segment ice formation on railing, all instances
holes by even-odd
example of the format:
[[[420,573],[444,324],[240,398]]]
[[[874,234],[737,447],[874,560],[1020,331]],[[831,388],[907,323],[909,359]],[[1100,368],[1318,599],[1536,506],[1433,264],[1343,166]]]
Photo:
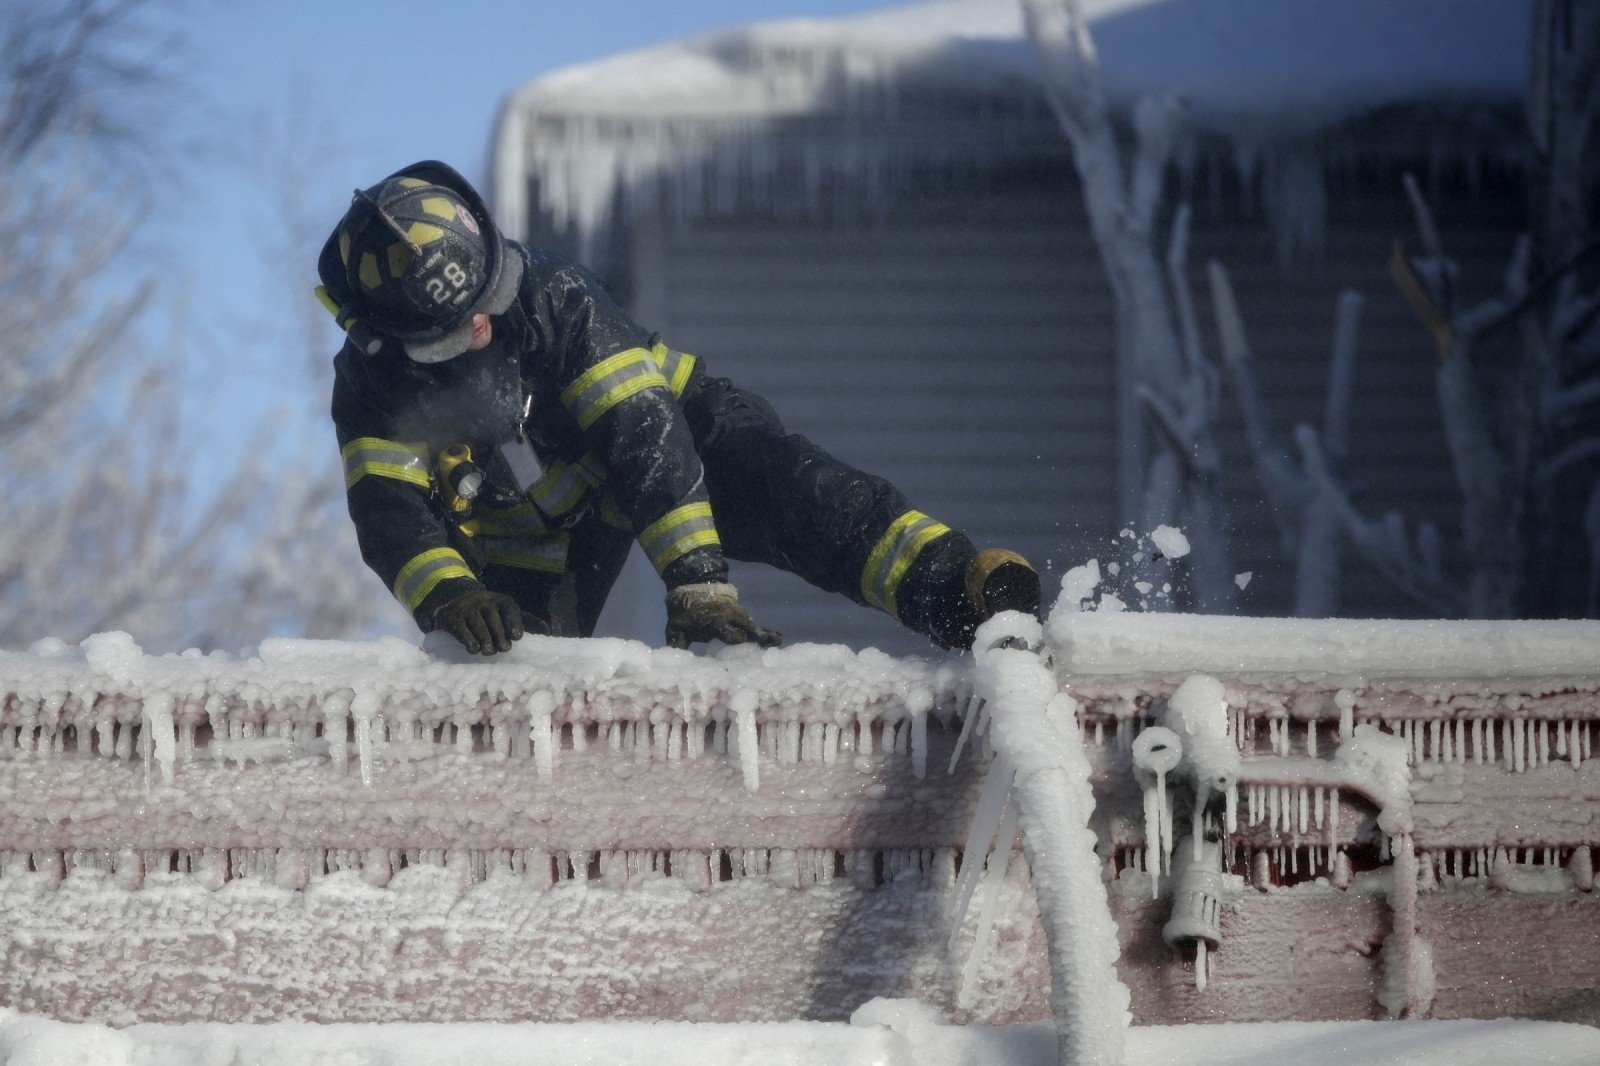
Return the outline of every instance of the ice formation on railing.
[[[618,640],[564,641],[530,637],[493,662],[472,662],[444,644],[431,641],[422,649],[392,640],[363,644],[285,640],[266,641],[257,655],[144,655],[125,633],[91,636],[78,648],[43,640],[27,653],[0,652],[0,754],[76,752],[123,760],[142,758],[147,782],[171,784],[184,763],[197,759],[238,763],[327,758],[338,772],[355,762],[362,780],[371,785],[377,764],[486,750],[511,759],[531,759],[539,776],[549,778],[561,751],[603,742],[612,750],[666,761],[732,751],[750,791],[759,788],[759,759],[834,764],[844,749],[870,756],[881,731],[884,750],[909,756],[917,777],[925,773],[928,714],[951,722],[970,695],[965,669],[955,661],[898,660],[877,651],[815,646],[705,656]]]

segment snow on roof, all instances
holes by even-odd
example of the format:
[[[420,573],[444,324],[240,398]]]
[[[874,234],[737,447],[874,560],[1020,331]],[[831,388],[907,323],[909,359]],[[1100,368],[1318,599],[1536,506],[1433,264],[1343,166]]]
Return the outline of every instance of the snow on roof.
[[[558,224],[590,232],[607,218],[619,187],[625,195],[641,182],[712,162],[755,170],[784,163],[764,140],[777,120],[818,114],[880,123],[876,136],[846,146],[824,140],[800,151],[849,156],[808,160],[811,171],[852,169],[864,175],[883,169],[884,157],[919,152],[903,143],[893,121],[907,100],[921,94],[1005,103],[1037,111],[1042,100],[1018,0],[930,0],[877,12],[832,20],[805,19],[756,24],[689,38],[553,72],[515,91],[502,108],[495,154],[497,208],[503,228],[517,236],[527,233],[526,176],[538,178],[542,206]],[[1525,75],[1531,0],[1084,0],[1110,99],[1121,106],[1150,93],[1184,98],[1196,126],[1251,143],[1327,128],[1385,107],[1439,101],[1514,107]],[[923,159],[960,155],[962,143],[923,144]],[[994,153],[995,143],[979,143],[966,150]]]

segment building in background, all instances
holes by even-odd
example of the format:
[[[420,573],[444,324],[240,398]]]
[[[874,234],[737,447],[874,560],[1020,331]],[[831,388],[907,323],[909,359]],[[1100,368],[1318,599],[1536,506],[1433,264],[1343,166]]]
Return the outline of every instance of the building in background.
[[[1113,561],[1128,517],[1118,493],[1137,401],[1115,369],[1113,301],[1089,227],[1067,142],[1042,93],[1016,0],[943,0],[838,20],[781,22],[729,30],[556,72],[517,90],[505,104],[493,148],[494,202],[509,235],[563,250],[594,266],[643,324],[774,403],[789,428],[901,486],[915,506],[968,531],[979,545],[1015,546],[1046,569],[1047,598],[1065,569],[1092,558]],[[1191,272],[1205,345],[1216,350],[1204,264],[1214,257],[1229,268],[1279,429],[1320,420],[1337,293],[1352,287],[1367,297],[1351,423],[1350,478],[1369,514],[1397,507],[1451,529],[1457,492],[1434,401],[1434,348],[1385,270],[1394,240],[1414,240],[1401,174],[1421,180],[1468,285],[1494,286],[1523,223],[1525,143],[1521,110],[1529,11],[1523,3],[1351,3],[1091,0],[1087,4],[1111,103],[1124,114],[1150,94],[1179,94],[1187,111],[1167,203],[1192,203]],[[1251,614],[1285,614],[1294,580],[1230,398],[1220,427],[1235,564],[1252,575],[1239,607]],[[735,564],[734,578],[762,621],[797,639],[908,650],[922,645],[888,620],[755,564]],[[660,585],[643,566],[628,573],[603,625],[608,632],[659,639]],[[1411,616],[1420,610],[1349,558],[1341,614]]]

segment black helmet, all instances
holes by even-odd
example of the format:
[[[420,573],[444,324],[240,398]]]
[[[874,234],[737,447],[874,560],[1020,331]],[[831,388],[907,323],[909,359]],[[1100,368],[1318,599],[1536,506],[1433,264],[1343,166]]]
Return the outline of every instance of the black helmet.
[[[514,297],[521,272],[521,256],[510,255],[480,196],[456,170],[438,161],[424,161],[400,170],[370,188],[355,193],[350,207],[323,248],[318,265],[322,286],[317,293],[356,342],[370,353],[378,351],[385,336],[401,342],[411,359],[436,363],[457,356],[471,344],[471,316],[481,312],[503,314]]]

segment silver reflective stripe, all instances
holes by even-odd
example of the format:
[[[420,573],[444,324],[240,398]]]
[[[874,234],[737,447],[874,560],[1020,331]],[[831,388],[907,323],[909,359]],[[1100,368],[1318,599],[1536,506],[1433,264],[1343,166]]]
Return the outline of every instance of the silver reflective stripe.
[[[563,391],[562,402],[585,430],[620,402],[649,388],[667,389],[667,382],[644,348],[635,348],[618,354],[603,361],[583,374]]]
[[[431,485],[429,470],[429,454],[425,445],[405,443],[372,437],[363,437],[352,440],[341,449],[347,490],[368,475],[384,477],[426,487]]]
[[[652,359],[660,369],[674,398],[681,398],[690,377],[696,357],[671,349],[664,344],[657,344],[651,352]]]
[[[637,539],[658,572],[664,571],[670,564],[696,548],[721,543],[715,527],[710,503],[703,501],[684,505],[671,511],[644,530]]]
[[[435,548],[417,555],[402,568],[394,583],[393,592],[397,600],[414,612],[439,583],[450,578],[474,578],[475,576],[460,554],[449,548]]]
[[[605,477],[598,458],[591,452],[575,463],[554,462],[541,479],[528,489],[527,497],[547,515],[554,517],[567,513],[581,501],[584,491],[603,482]]]

